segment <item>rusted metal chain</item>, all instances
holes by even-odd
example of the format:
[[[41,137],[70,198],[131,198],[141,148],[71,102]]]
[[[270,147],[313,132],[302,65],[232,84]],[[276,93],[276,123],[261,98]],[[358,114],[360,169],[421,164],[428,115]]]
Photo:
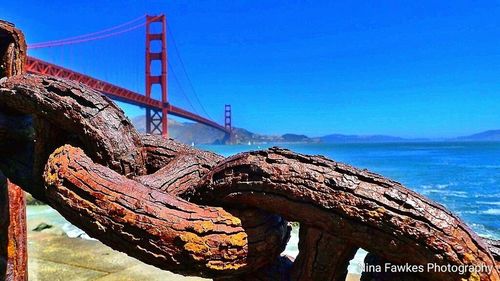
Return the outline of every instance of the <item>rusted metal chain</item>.
[[[302,155],[283,149],[274,148],[267,151],[261,151],[239,154],[222,162],[210,172],[195,193],[186,196],[200,202],[218,202],[222,205],[233,202],[258,207],[272,213],[280,214],[287,219],[328,232],[349,243],[363,248],[395,263],[407,262],[418,265],[430,263],[475,266],[479,268],[491,268],[491,272],[466,273],[461,275],[456,273],[424,272],[425,280],[500,280],[495,262],[486,244],[468,226],[442,206],[406,188],[400,184],[364,170],[360,170],[322,157]]]
[[[228,159],[154,136],[140,136],[119,108],[99,93],[79,84],[64,79],[19,74],[0,80],[0,128],[6,132],[0,143],[12,142],[12,136],[16,136],[15,153],[9,153],[8,160],[0,156],[0,166],[11,180],[39,198],[48,202],[70,221],[104,243],[152,265],[181,274],[211,277],[217,280],[344,280],[348,263],[359,246],[369,250],[375,264],[384,261],[422,265],[428,263],[491,267],[491,272],[426,272],[408,275],[417,280],[467,280],[500,281],[495,259],[497,244],[479,238],[463,222],[440,205],[386,178],[317,156],[302,155],[278,148],[240,154]],[[4,73],[11,74],[22,70],[23,44],[15,42],[2,50]],[[288,241],[290,230],[285,219],[301,222],[299,255],[295,261],[280,255]],[[32,121],[22,123],[31,130],[16,131],[11,124],[27,118]],[[13,33],[12,28],[0,26],[5,34]]]
[[[27,244],[25,200],[24,191],[19,187],[7,180],[0,171],[0,280],[15,281],[27,280]]]
[[[0,168],[0,280],[17,281],[27,280],[27,243],[25,197],[24,192],[20,187],[14,184],[6,178]],[[30,121],[28,117],[10,111],[0,107],[0,151],[3,157],[16,155],[3,163],[7,163],[11,165],[3,165],[11,175],[18,175],[24,173],[26,169],[31,167],[29,155],[30,142],[23,142],[23,136],[29,134]],[[23,73],[26,59],[26,45],[23,34],[13,24],[0,20],[0,80]],[[11,127],[13,123],[17,124]]]
[[[24,72],[27,55],[27,45],[23,33],[12,24],[6,21],[0,20],[0,78],[13,76]]]
[[[81,149],[65,146],[56,151],[50,158],[44,175],[49,202],[73,223],[81,227],[92,236],[97,238],[106,244],[155,266],[178,273],[208,277],[227,276],[247,271],[254,271],[273,260],[282,251],[288,237],[284,235],[287,225],[280,217],[264,214],[257,210],[241,213],[236,217],[220,208],[199,206],[177,198],[159,190],[148,188],[105,167],[94,163]],[[266,255],[258,254],[266,251]]]

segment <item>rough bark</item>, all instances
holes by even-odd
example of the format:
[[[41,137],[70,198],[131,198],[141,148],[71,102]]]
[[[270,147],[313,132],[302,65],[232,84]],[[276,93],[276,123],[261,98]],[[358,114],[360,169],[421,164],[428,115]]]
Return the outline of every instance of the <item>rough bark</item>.
[[[327,232],[314,228],[303,225],[301,225],[299,235],[299,254],[295,260],[290,274],[291,280],[298,281],[304,281],[308,280],[315,281],[345,281],[348,272],[347,267],[354,256],[358,248],[351,244],[334,236]]]
[[[27,280],[27,245],[26,222],[25,200],[24,193],[20,188],[7,180],[0,171],[0,280],[15,281]]]
[[[9,77],[24,73],[26,58],[27,58],[26,49],[26,42],[23,33],[11,23],[0,20],[0,79],[4,77]]]
[[[200,202],[213,202],[217,200],[223,204],[234,202],[260,208],[269,212],[279,214],[289,220],[326,231],[352,244],[363,248],[383,258],[396,263],[426,264],[432,262],[439,264],[490,266],[494,268],[495,262],[484,242],[459,219],[440,205],[404,187],[400,184],[364,170],[361,170],[317,156],[307,156],[293,153],[287,150],[275,148],[265,151],[239,154],[224,161],[211,171],[202,187],[196,189],[197,193],[190,196]],[[459,274],[430,272],[423,274],[427,280],[478,280],[500,280],[498,272],[495,268],[491,274],[483,273],[460,276]]]
[[[164,192],[146,187],[132,180],[128,179],[105,167],[96,164],[79,149],[65,146],[51,156],[44,176],[47,188],[46,194],[51,205],[73,223],[111,247],[125,252],[143,261],[163,269],[183,274],[209,277],[228,276],[256,270],[274,260],[282,250],[288,237],[284,236],[286,224],[280,217],[269,215],[263,223],[257,212],[239,214],[242,220],[219,208],[200,206],[184,201]]]

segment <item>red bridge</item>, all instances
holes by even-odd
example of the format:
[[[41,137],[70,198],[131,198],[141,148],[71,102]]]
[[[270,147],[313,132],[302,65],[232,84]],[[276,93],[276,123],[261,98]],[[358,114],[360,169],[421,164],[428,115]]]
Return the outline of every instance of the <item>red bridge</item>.
[[[28,57],[27,66],[27,71],[31,73],[38,74],[49,75],[72,80],[77,81],[103,93],[113,99],[142,107],[146,109],[146,133],[159,134],[168,137],[167,114],[198,122],[226,133],[226,138],[230,136],[232,131],[231,120],[231,105],[225,105],[224,118],[224,125],[220,125],[214,121],[173,105],[168,102],[168,79],[166,30],[166,18],[163,14],[159,16],[146,16],[146,76],[145,95],[140,94],[124,88],[54,64],[32,57]],[[61,40],[45,43],[29,45],[30,49],[49,47],[62,45],[71,42],[71,44],[85,42],[85,39],[71,41]],[[154,84],[161,86],[161,100],[156,100],[151,97],[151,89]],[[153,61],[161,61],[161,74],[157,75],[151,75],[151,65]],[[151,42],[156,41],[161,42],[161,52],[151,52]],[[150,25],[154,23],[162,25],[161,32],[157,33],[151,33]],[[91,40],[103,38],[105,36],[94,36]]]

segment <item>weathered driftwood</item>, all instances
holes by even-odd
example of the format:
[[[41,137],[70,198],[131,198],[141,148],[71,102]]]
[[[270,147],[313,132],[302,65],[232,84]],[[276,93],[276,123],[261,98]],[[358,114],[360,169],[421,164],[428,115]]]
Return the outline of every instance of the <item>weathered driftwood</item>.
[[[224,161],[211,171],[206,179],[191,197],[199,202],[213,202],[217,200],[223,204],[239,203],[260,208],[270,212],[279,214],[292,221],[300,221],[302,225],[311,226],[330,233],[352,244],[363,248],[391,262],[419,264],[435,263],[440,264],[489,266],[494,268],[495,263],[485,243],[459,219],[440,205],[404,187],[400,184],[364,170],[360,170],[322,157],[301,155],[282,149],[274,148],[267,151],[260,151],[240,154]],[[434,272],[424,273],[426,280],[461,280],[465,278],[471,280],[499,280],[498,270],[494,269],[491,274],[483,273],[463,276],[452,273],[443,274]]]
[[[8,181],[6,177],[0,171],[0,280],[13,281],[18,281],[27,280],[27,246],[25,201],[24,192],[22,189]]]

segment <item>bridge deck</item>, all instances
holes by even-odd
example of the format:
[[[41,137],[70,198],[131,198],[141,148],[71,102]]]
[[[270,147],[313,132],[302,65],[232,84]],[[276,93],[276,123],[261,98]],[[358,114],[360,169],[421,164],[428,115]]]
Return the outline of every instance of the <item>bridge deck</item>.
[[[103,93],[113,99],[138,106],[161,111],[162,109],[162,103],[159,101],[121,87],[112,84],[75,71],[50,63],[29,56],[26,66],[29,73],[53,76],[77,81]],[[170,104],[167,105],[168,114],[187,119],[193,121],[198,122],[222,131],[226,133],[230,133],[225,127],[213,121]]]

